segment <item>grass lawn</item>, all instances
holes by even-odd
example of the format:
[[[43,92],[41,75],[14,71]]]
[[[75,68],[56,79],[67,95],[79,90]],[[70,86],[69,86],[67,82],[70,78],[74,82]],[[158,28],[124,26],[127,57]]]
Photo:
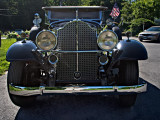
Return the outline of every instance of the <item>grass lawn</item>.
[[[15,42],[16,42],[16,39],[3,39],[1,40],[0,55],[0,75],[4,74],[5,71],[8,70],[9,64],[10,63],[6,61],[6,53],[9,47]]]

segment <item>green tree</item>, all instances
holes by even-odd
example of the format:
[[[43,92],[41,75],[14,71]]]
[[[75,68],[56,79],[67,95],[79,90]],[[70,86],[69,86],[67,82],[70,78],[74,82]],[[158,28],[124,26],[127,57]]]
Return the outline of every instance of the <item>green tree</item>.
[[[121,18],[123,18],[123,23],[124,23],[123,27],[127,30],[128,29],[132,30],[132,31],[135,35],[139,33],[139,32],[143,30],[143,25],[145,26],[145,30],[146,29],[152,25],[154,24],[154,19],[156,18],[160,18],[160,11],[159,7],[160,5],[160,1],[158,0],[137,0],[133,2],[130,1],[130,2],[127,1],[122,4],[123,7],[121,11],[122,15],[121,13]],[[130,26],[128,27],[127,28],[127,23]]]

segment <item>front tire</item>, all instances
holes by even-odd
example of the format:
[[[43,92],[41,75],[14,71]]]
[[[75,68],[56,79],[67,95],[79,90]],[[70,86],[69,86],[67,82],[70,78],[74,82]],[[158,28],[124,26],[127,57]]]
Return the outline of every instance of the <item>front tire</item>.
[[[138,61],[122,61],[120,62],[119,73],[119,83],[117,84],[124,86],[136,85],[138,84],[139,74]],[[126,107],[130,107],[134,105],[136,101],[137,95],[138,94],[131,94],[129,95],[119,95],[119,99],[120,105],[122,105]]]
[[[8,74],[7,82],[8,92],[9,92],[9,84],[12,83],[15,85],[23,85],[24,75],[23,76],[24,72],[25,62],[21,61],[13,61],[15,62],[11,62],[9,67]],[[36,96],[20,96],[14,95],[9,93],[9,98],[10,96],[11,101],[16,105],[22,107],[28,107],[33,104],[36,99]]]

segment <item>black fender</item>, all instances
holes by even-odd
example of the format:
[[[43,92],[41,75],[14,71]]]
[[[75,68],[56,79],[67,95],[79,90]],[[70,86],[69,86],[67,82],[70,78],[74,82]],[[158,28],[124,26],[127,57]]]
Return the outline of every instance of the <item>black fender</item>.
[[[7,52],[6,56],[6,60],[10,62],[17,60],[26,60],[24,61],[36,60],[36,59],[33,54],[32,51],[37,49],[36,45],[31,41],[29,40],[24,40],[16,42],[10,46]]]
[[[147,51],[143,44],[139,42],[136,40],[124,40],[120,41],[117,45],[117,49],[121,52],[119,57],[117,58],[120,60],[144,60],[148,59],[148,56]]]
[[[31,40],[35,42],[37,34],[41,31],[39,27],[33,26],[31,29],[29,36],[29,40]]]

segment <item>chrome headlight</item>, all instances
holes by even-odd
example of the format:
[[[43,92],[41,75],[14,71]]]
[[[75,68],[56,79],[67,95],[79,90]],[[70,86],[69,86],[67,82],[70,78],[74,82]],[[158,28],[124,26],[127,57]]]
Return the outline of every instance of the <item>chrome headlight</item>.
[[[51,31],[43,31],[39,32],[36,38],[36,43],[39,48],[43,50],[50,50],[55,48],[57,44],[57,38],[55,34]]]
[[[103,50],[107,50],[105,51],[113,49],[117,44],[118,42],[118,38],[116,34],[112,31],[108,30],[105,30],[103,31],[99,34],[97,42],[98,42],[98,46]]]

